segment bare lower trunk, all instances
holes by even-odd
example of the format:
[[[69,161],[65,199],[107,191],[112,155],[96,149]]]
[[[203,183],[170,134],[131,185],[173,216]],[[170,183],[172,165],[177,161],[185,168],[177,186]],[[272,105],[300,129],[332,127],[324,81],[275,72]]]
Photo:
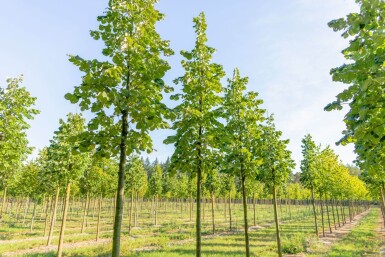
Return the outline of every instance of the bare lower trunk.
[[[56,216],[58,201],[60,188],[58,187],[57,186],[53,210],[51,211],[53,212],[51,217],[51,221],[49,234],[47,242],[47,246],[49,246],[51,244],[53,232],[56,218]]]
[[[281,241],[280,236],[279,222],[278,215],[277,207],[276,192],[276,188],[274,183],[273,188],[273,197],[274,213],[276,228],[277,245],[278,249],[278,256],[281,257],[282,257]]]
[[[102,199],[102,194],[101,192],[99,200],[98,213],[97,227],[96,240],[97,242],[99,239],[100,229],[101,215],[102,201],[103,197]]]
[[[60,232],[58,248],[57,257],[61,257],[62,255],[63,246],[64,240],[64,234],[66,222],[67,215],[69,203],[70,197],[70,189],[71,183],[68,183],[67,185],[66,192],[66,196],[65,200],[63,213],[62,220],[61,228]]]
[[[32,234],[33,230],[34,222],[36,213],[37,201],[36,199],[34,202],[33,214],[32,215],[30,227],[30,231]]]

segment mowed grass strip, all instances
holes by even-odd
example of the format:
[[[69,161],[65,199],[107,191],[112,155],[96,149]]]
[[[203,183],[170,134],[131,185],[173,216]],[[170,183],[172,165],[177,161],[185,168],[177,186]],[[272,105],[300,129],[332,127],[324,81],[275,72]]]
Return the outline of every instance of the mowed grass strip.
[[[378,225],[379,213],[379,208],[372,208],[369,214],[361,220],[359,222],[352,230],[348,235],[341,240],[335,243],[330,250],[326,253],[320,253],[308,255],[305,256],[312,257],[318,257],[322,256],[333,257],[345,257],[380,256],[380,250],[381,240],[379,235],[376,230]]]

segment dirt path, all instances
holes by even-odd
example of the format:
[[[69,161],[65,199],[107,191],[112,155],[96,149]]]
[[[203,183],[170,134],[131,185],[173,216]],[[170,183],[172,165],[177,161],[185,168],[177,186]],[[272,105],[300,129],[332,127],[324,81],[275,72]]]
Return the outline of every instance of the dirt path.
[[[381,214],[380,212],[379,219],[377,229],[377,231],[379,235],[381,240],[380,255],[381,256],[385,256],[385,233],[384,222],[382,218]]]
[[[55,245],[51,245],[53,246],[43,246],[31,249],[20,250],[15,252],[11,252],[3,253],[2,255],[3,257],[16,256],[24,255],[29,254],[44,253],[57,250],[57,246]],[[101,239],[97,242],[94,240],[86,241],[75,243],[66,243],[63,245],[63,249],[68,249],[81,247],[93,245],[98,244],[104,244],[112,241],[110,240],[112,239]]]
[[[353,218],[351,223],[348,222],[348,223],[340,227],[339,228],[337,224],[337,230],[334,230],[334,226],[332,227],[333,231],[331,235],[328,229],[330,228],[326,227],[325,228],[325,237],[320,236],[319,242],[326,248],[329,250],[333,245],[334,244],[342,239],[350,233],[360,220],[366,216],[367,216],[370,211],[370,209],[358,215]],[[289,254],[284,255],[284,257],[306,257],[306,253],[301,253],[293,255]]]
[[[370,209],[354,217],[351,223],[348,222],[348,223],[342,226],[336,230],[334,230],[334,226],[333,228],[332,226],[333,232],[332,234],[328,233],[326,233],[325,237],[320,237],[320,242],[321,242],[325,245],[331,245],[345,237],[346,235],[350,233],[352,229],[356,226],[358,222],[370,212]]]

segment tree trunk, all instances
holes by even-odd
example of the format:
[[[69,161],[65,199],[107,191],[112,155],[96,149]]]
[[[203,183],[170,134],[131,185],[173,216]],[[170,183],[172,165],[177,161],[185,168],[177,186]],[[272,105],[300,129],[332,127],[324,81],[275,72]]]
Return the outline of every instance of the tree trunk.
[[[47,246],[50,246],[52,239],[53,232],[56,218],[56,216],[58,201],[60,188],[58,187],[57,186],[53,210],[52,211],[53,213],[51,217],[51,221],[49,234],[47,242]]]
[[[132,226],[132,219],[133,207],[134,197],[134,193],[131,188],[131,198],[130,203],[129,218],[129,225],[128,234],[132,233],[131,232]]]
[[[247,209],[247,205],[246,192],[245,183],[246,177],[247,176],[243,175],[243,164],[241,164],[241,171],[242,189],[242,194],[243,206],[244,226],[245,236],[245,240],[246,256],[249,257],[250,257],[249,234],[248,233],[248,224]]]
[[[86,202],[85,200],[84,204],[83,219],[81,229],[81,233],[84,233],[85,223],[86,223],[87,211],[88,213],[87,209],[89,209],[86,207],[89,207],[89,194],[87,191],[86,198]]]
[[[3,194],[3,198],[2,205],[0,211],[0,221],[2,220],[3,216],[3,212],[6,201],[7,190],[7,186],[6,188],[5,186]]]
[[[157,218],[158,204],[158,194],[156,194],[155,199],[154,208],[155,212],[154,210],[154,215],[155,225],[157,225]]]
[[[49,217],[49,213],[48,211],[51,206],[51,210],[52,208],[52,197],[48,197],[48,201],[46,206],[45,215],[45,219],[44,232],[44,236],[43,234],[44,238],[46,236],[46,232],[48,224]]]
[[[23,219],[23,220],[22,224],[25,225],[26,215],[27,217],[29,206],[29,196],[27,196],[25,208]]]
[[[340,219],[339,215],[338,206],[338,200],[335,201],[335,206],[337,214],[338,226],[341,227]]]
[[[34,203],[33,213],[32,215],[30,227],[30,231],[31,233],[33,232],[33,228],[35,216],[36,214],[37,200],[35,200]]]
[[[324,216],[323,205],[323,201],[320,193],[320,197],[321,213],[322,229],[323,233],[323,237],[325,237],[324,221]]]
[[[273,185],[273,197],[274,211],[274,215],[276,227],[276,235],[277,239],[278,255],[280,257],[282,257],[281,241],[280,236],[279,222],[278,217],[277,205],[276,196],[276,191],[275,182]]]
[[[215,208],[214,210],[215,206],[215,196],[213,191],[212,194],[212,233],[214,236],[215,232]]]
[[[337,229],[336,222],[334,210],[333,200],[330,200],[331,202],[332,211],[333,221],[335,229],[336,231]]]
[[[97,228],[96,238],[96,242],[98,242],[99,238],[100,230],[101,212],[102,206],[102,194],[101,192],[99,200],[98,213]]]
[[[256,210],[255,197],[255,193],[253,193],[253,200],[252,198],[253,204],[253,221],[255,227],[256,225]]]
[[[329,229],[330,233],[332,233],[332,230],[331,225],[329,212],[328,201],[324,193],[324,197],[326,206],[327,214]]]
[[[118,178],[118,184],[116,202],[115,214],[114,223],[113,240],[112,253],[112,257],[120,257],[120,249],[121,229],[123,212],[124,196],[125,177],[126,155],[126,143],[128,136],[128,114],[127,110],[122,110],[122,128],[121,135],[120,152],[120,156]]]
[[[314,190],[312,187],[311,191],[312,199],[313,211],[315,226],[315,232],[318,239],[319,236],[318,227],[317,220],[317,216],[315,202],[314,194]]]
[[[190,219],[190,223],[192,220],[192,210],[193,202],[192,193],[190,193],[190,207],[189,211]]]
[[[232,217],[231,202],[231,193],[229,190],[229,221],[230,231],[232,231]]]
[[[196,220],[196,257],[201,257],[201,194],[202,166],[201,145],[200,138],[201,140],[202,132],[202,126],[200,126],[199,129],[199,140],[198,138],[199,145],[197,148],[198,153],[197,157],[198,161],[197,172],[197,195],[196,199],[197,199]]]
[[[71,184],[70,181],[67,185],[66,191],[66,195],[64,209],[62,219],[61,229],[60,232],[58,248],[57,257],[62,257],[62,251],[64,239],[64,234],[66,222],[67,215],[69,203],[70,197],[70,188]]]

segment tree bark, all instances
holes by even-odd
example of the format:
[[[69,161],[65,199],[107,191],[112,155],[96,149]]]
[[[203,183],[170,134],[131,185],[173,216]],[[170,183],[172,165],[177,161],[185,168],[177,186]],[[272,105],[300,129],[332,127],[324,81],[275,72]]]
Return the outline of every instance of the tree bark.
[[[53,213],[51,217],[51,221],[49,234],[47,242],[47,246],[50,246],[52,239],[53,232],[56,219],[56,215],[58,202],[60,188],[58,187],[57,186],[53,210],[52,211]]]
[[[3,198],[2,205],[0,211],[0,221],[2,220],[3,216],[3,212],[6,201],[7,190],[7,186],[6,188],[5,186],[3,194]]]
[[[280,236],[279,221],[278,216],[276,194],[276,187],[274,182],[273,187],[273,197],[274,211],[274,215],[276,227],[276,235],[277,239],[278,255],[280,257],[282,257],[281,241]]]
[[[89,207],[89,194],[87,191],[86,197],[86,201],[84,202],[84,206],[83,217],[81,229],[81,233],[84,233],[85,224],[86,220],[87,212],[88,212],[87,210],[88,208],[86,207]]]
[[[212,200],[212,233],[214,236],[215,232],[215,208],[214,210],[215,206],[215,196],[213,191],[212,193],[212,198],[211,196]]]
[[[64,240],[64,234],[66,222],[67,215],[70,197],[70,188],[71,184],[70,181],[67,185],[66,192],[66,196],[64,205],[64,209],[62,219],[61,229],[60,231],[59,242],[58,246],[57,257],[62,257],[62,253]]]
[[[126,155],[126,143],[128,136],[128,114],[127,110],[122,110],[122,128],[121,135],[120,152],[120,156],[118,178],[118,184],[116,202],[115,214],[114,223],[113,240],[112,253],[112,257],[120,257],[120,250],[121,230],[123,211],[124,195],[125,177]]]
[[[30,227],[30,231],[32,234],[33,230],[34,221],[36,214],[37,200],[36,201],[35,199],[34,204],[33,213],[32,215]]]
[[[312,199],[313,212],[314,218],[315,228],[315,232],[318,239],[319,236],[318,227],[317,220],[317,216],[315,202],[314,194],[314,190],[312,187],[311,191]]]
[[[241,164],[241,171],[242,189],[242,194],[243,208],[244,224],[245,240],[246,256],[249,257],[250,257],[249,234],[248,233],[248,224],[247,209],[247,205],[246,192],[245,183],[246,177],[243,173],[243,164]]]
[[[97,228],[96,238],[96,242],[98,242],[99,238],[100,230],[101,214],[102,204],[102,194],[101,192],[99,200],[98,213]]]

